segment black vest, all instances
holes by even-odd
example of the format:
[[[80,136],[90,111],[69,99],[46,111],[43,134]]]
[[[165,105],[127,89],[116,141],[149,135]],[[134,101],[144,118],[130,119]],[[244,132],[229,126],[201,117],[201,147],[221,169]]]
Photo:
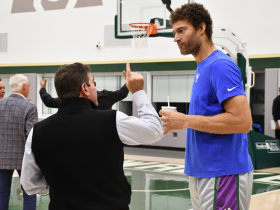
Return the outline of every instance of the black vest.
[[[50,188],[50,199],[49,210],[118,210],[127,207],[130,202],[131,192],[131,188],[124,175],[123,168],[124,155],[123,152],[123,144],[119,138],[116,127],[116,111],[112,110],[103,111],[94,109],[95,105],[90,100],[83,98],[64,99],[61,103],[57,113],[38,123],[34,126],[32,144],[32,150],[37,164],[41,170]]]

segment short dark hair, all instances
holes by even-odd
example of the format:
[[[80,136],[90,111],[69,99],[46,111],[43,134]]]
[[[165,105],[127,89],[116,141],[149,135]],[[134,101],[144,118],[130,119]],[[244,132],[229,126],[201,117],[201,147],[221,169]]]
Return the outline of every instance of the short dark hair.
[[[2,81],[1,77],[0,80],[1,81]]]
[[[73,63],[75,64],[63,65],[58,69],[58,70],[55,75],[55,86],[57,93],[58,97],[61,101],[65,99],[70,98],[79,97],[82,85],[84,83],[88,86],[90,86],[89,81],[88,73],[90,72],[90,67],[81,63]]]
[[[198,29],[201,23],[205,23],[206,27],[206,34],[210,42],[211,41],[212,43],[212,35],[213,31],[212,26],[212,20],[210,14],[207,9],[205,9],[203,5],[198,3],[189,3],[181,6],[181,8],[178,8],[170,14],[170,23],[173,25],[176,21],[185,19],[191,23],[195,29]]]

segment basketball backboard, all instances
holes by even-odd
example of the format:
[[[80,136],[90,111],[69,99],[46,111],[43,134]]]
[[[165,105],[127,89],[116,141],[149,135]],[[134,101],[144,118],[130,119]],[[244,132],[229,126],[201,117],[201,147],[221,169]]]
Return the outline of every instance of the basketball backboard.
[[[131,28],[129,24],[132,23],[152,23],[157,24],[157,34],[153,35],[150,35],[150,37],[162,36],[169,37],[173,37],[172,28],[171,24],[169,23],[169,19],[170,13],[183,4],[187,4],[190,0],[117,0],[117,15],[115,18],[115,37],[118,38],[124,39],[128,38],[132,38]],[[138,33],[146,33],[144,31]]]

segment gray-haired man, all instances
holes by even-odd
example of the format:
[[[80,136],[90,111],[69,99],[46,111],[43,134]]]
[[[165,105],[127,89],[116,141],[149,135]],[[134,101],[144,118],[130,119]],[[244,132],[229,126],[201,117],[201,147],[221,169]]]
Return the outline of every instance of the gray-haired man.
[[[15,168],[20,176],[25,143],[28,135],[32,127],[34,126],[38,119],[37,109],[36,105],[26,99],[28,96],[30,89],[30,84],[27,77],[20,74],[18,74],[11,77],[9,83],[12,93],[9,97],[0,100],[0,210],[8,210],[12,176]],[[28,196],[23,189],[24,206],[23,210],[32,210],[36,209],[36,195]]]

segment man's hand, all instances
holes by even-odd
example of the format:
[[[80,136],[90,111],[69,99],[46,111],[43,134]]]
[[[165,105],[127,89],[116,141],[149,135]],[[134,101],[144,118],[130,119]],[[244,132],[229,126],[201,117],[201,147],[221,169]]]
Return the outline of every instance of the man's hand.
[[[278,119],[276,122],[275,120],[276,128],[274,129],[279,130],[280,130],[280,127],[278,123]]]
[[[164,136],[168,134],[171,131],[181,130],[187,127],[186,126],[185,124],[187,119],[186,120],[187,115],[177,112],[172,112],[165,110],[160,110],[159,114],[162,115],[161,120],[163,122],[164,132]]]
[[[46,86],[47,81],[46,77],[43,83],[42,77],[40,81],[41,88],[45,88],[46,90]]]
[[[127,72],[123,71],[125,77],[126,85],[128,89],[132,94],[140,90],[143,90],[144,86],[144,80],[143,76],[137,73],[133,72],[131,72],[129,63],[127,63],[126,67],[126,71]]]

